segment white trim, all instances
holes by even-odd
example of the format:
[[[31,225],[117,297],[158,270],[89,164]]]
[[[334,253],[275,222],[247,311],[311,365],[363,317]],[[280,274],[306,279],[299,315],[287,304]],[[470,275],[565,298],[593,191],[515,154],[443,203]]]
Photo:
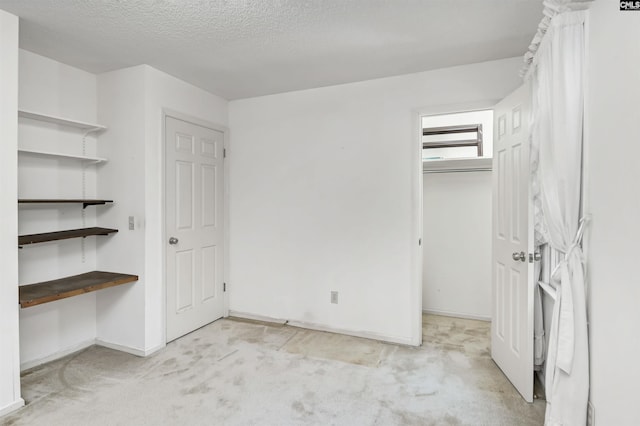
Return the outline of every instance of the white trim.
[[[474,158],[435,159],[423,161],[423,172],[426,173],[463,172],[474,171],[492,171],[492,157],[476,157]]]
[[[230,133],[229,129],[225,127],[224,134],[224,141],[223,146],[227,155],[223,157],[223,176],[224,182],[223,211],[224,241],[223,268],[223,281],[226,286],[226,290],[223,294],[224,302],[223,317],[229,316],[229,304],[230,282],[229,272],[230,270],[230,209],[230,158],[231,152]]]
[[[96,339],[87,340],[64,350],[58,351],[45,357],[30,361],[25,362],[20,364],[20,370],[23,371],[54,361],[83,350],[95,345],[112,349],[131,354],[136,356],[145,357],[157,352],[165,347],[166,345],[162,344],[152,348],[144,350],[114,343],[107,342],[96,338]]]
[[[480,315],[463,313],[447,311],[434,309],[426,309],[423,311],[425,314],[429,314],[442,316],[459,318],[491,322],[491,317],[489,316]]]
[[[488,100],[475,101],[453,104],[449,104],[438,106],[434,106],[422,107],[415,110],[416,114],[421,117],[426,116],[433,116],[444,115],[489,110],[493,110],[495,106],[501,99],[486,99]],[[421,122],[418,127],[419,129],[421,126]],[[420,143],[420,147],[422,147],[422,143]],[[423,136],[420,133],[420,138]]]
[[[163,263],[161,284],[163,289],[162,320],[164,323],[162,328],[164,336],[162,348],[167,344],[167,336],[166,331],[167,327],[166,294],[167,290],[166,269],[166,244],[163,242],[167,240],[166,223],[166,118],[170,117],[223,133],[223,148],[228,150],[230,146],[229,137],[229,128],[221,124],[205,120],[168,108],[163,107],[161,113],[161,141],[162,145],[161,154],[161,171],[162,175],[161,182],[161,199],[162,247],[162,257]],[[227,159],[229,155],[229,151],[227,151],[227,157],[222,160],[224,186],[223,203],[223,229],[225,247],[223,253],[223,281],[229,284],[228,280],[229,262],[229,208],[228,177],[229,175]],[[228,316],[228,312],[229,300],[228,291],[223,294],[223,317]]]
[[[375,340],[391,343],[400,344],[410,346],[419,346],[422,344],[417,342],[411,337],[406,337],[387,335],[366,331],[355,331],[312,323],[301,321],[288,321],[288,325],[296,327],[318,331],[328,332]],[[420,334],[422,335],[422,329]]]
[[[412,306],[411,311],[411,338],[409,342],[402,342],[415,346],[421,346],[423,333],[422,333],[423,263],[423,187],[422,164],[422,115],[420,110],[414,110],[411,122],[413,127],[411,134],[414,138],[410,152],[410,159],[412,202],[413,217],[411,217],[412,231],[409,243],[409,251],[411,255],[411,275],[410,302]]]
[[[228,134],[229,128],[221,124],[210,121],[204,120],[200,118],[187,114],[168,108],[162,108],[162,117],[164,118],[167,116],[203,127],[218,131]],[[164,128],[164,121],[163,126]]]
[[[39,366],[46,363],[51,362],[72,354],[80,351],[92,346],[96,343],[96,339],[90,339],[77,344],[44,357],[29,361],[24,362],[20,364],[20,370],[23,371]]]
[[[271,323],[279,325],[283,325],[287,323],[287,320],[282,319],[278,319],[271,317],[253,314],[231,310],[228,310],[228,317],[233,317],[255,321]]]
[[[334,333],[375,340],[411,346],[419,346],[419,344],[415,344],[413,339],[405,337],[387,335],[365,331],[356,331],[328,326],[302,321],[278,319],[266,316],[234,311],[229,311],[229,316],[251,320],[272,323],[278,325],[286,325],[311,330]]]
[[[5,405],[5,406],[0,408],[0,417],[4,416],[12,412],[17,410],[25,405],[25,401],[21,398],[18,398],[18,399],[9,404]]]
[[[95,345],[111,349],[141,357],[146,357],[159,351],[166,347],[166,344],[161,344],[155,347],[149,349],[143,350],[127,346],[109,342],[107,342],[96,338]]]

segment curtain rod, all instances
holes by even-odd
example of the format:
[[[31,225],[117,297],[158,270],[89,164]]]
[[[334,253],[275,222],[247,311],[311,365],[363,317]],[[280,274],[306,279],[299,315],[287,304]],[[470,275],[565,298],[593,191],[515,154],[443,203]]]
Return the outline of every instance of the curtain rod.
[[[588,9],[594,0],[543,0],[543,17],[539,24],[536,32],[523,58],[524,65],[520,72],[520,77],[525,78],[528,73],[533,62],[541,42],[549,27],[553,18],[559,14],[567,12]]]

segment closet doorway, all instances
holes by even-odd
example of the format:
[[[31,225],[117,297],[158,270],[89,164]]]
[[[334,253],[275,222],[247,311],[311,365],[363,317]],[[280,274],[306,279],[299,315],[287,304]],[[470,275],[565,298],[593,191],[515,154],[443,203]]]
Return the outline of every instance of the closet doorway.
[[[491,160],[493,148],[493,109],[481,109],[454,113],[421,116],[423,171],[423,270],[422,274],[423,296],[423,311],[429,313],[490,321],[491,317],[491,262],[492,190]]]

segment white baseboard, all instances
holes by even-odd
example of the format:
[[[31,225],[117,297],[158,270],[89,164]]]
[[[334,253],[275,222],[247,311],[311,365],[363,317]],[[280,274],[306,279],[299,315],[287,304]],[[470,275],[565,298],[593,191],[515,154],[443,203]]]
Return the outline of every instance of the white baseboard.
[[[264,322],[279,324],[279,325],[286,324],[295,327],[319,331],[335,333],[381,341],[389,343],[393,343],[411,346],[415,346],[411,339],[403,337],[385,335],[366,331],[356,331],[317,324],[308,322],[292,320],[286,320],[230,310],[229,316]]]
[[[282,319],[278,319],[270,317],[242,312],[232,310],[228,310],[228,317],[235,317],[249,320],[258,321],[277,324],[282,325],[287,323],[287,320]]]
[[[137,356],[144,357],[148,356],[164,348],[166,345],[162,344],[150,349],[144,350],[108,342],[97,339],[91,339],[83,342],[66,349],[54,353],[45,357],[33,360],[23,362],[20,366],[21,372],[61,358],[87,348],[91,346],[96,345],[105,347],[127,353]]]
[[[432,314],[436,315],[452,317],[477,320],[491,322],[491,317],[483,316],[482,315],[470,314],[455,312],[439,310],[429,309],[424,309],[423,312],[427,314]]]
[[[416,346],[410,338],[395,336],[385,335],[367,331],[356,331],[317,324],[299,321],[289,321],[288,324],[292,326],[297,327],[314,330],[334,333],[369,339],[376,340],[388,343],[392,343],[410,346]]]
[[[1,417],[10,413],[24,406],[25,404],[24,400],[22,398],[18,398],[17,400],[0,408],[0,417]]]
[[[20,366],[21,372],[38,366],[47,363],[64,357],[87,348],[95,344],[95,339],[91,339],[77,344],[73,346],[54,353],[45,357],[29,361],[21,362]]]
[[[98,339],[96,339],[95,343],[96,345],[123,352],[131,354],[137,356],[142,357],[146,357],[164,348],[167,345],[162,344],[152,348],[144,350],[114,343],[108,342]]]

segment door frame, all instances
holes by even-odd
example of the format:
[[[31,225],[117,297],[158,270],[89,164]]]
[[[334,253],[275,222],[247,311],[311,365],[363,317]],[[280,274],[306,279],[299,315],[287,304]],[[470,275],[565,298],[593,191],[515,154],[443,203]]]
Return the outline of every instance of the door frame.
[[[229,127],[209,121],[168,108],[162,108],[161,119],[161,139],[162,143],[161,156],[161,189],[162,257],[163,262],[162,273],[162,317],[163,323],[162,332],[165,346],[167,342],[166,328],[167,324],[167,280],[166,265],[167,247],[166,243],[168,234],[166,227],[166,149],[166,118],[170,117],[223,133],[223,149],[227,152],[222,161],[223,173],[223,205],[223,233],[224,237],[223,264],[223,282],[228,284],[229,280],[230,217],[229,212],[229,181],[230,169],[228,161],[230,149]],[[229,304],[228,291],[223,291],[223,318],[229,316]]]
[[[413,212],[412,225],[413,234],[424,240],[423,229],[424,224],[423,203],[423,174],[422,151],[422,137],[421,124],[423,116],[443,115],[493,109],[500,99],[487,99],[479,101],[419,107],[412,110],[412,132],[415,136],[411,151],[412,189]],[[412,344],[418,345],[422,344],[422,322],[423,308],[422,304],[423,290],[423,244],[417,245],[412,239],[412,285],[411,294],[415,317],[412,317]]]

